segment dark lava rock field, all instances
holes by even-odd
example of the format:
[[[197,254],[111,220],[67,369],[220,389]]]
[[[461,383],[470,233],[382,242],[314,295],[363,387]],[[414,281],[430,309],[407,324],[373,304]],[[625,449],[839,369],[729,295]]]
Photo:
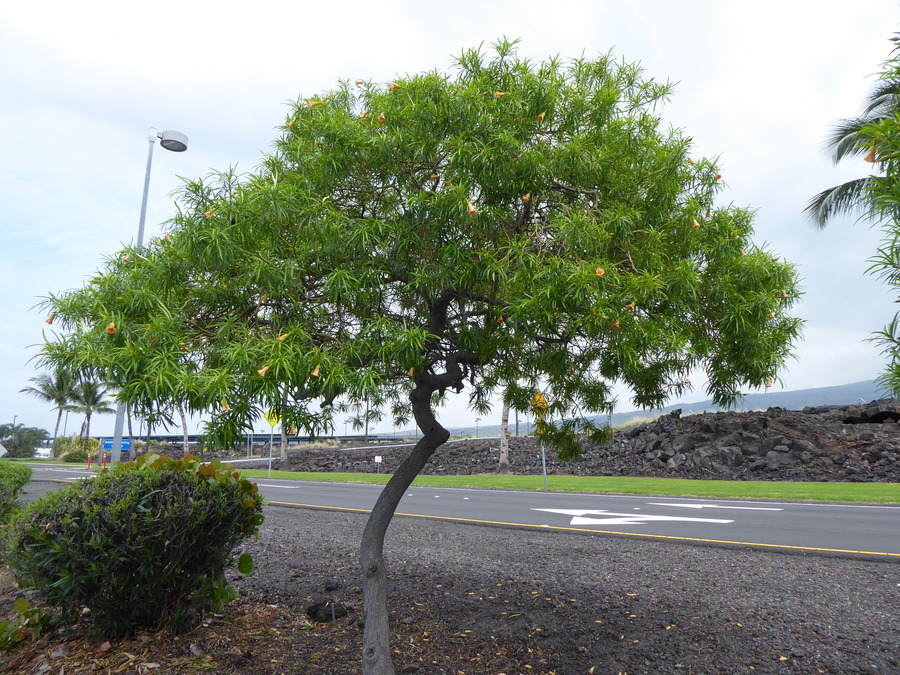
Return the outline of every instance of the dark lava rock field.
[[[546,452],[547,473],[604,476],[639,476],[702,479],[803,481],[900,482],[900,404],[893,400],[881,400],[859,405],[810,407],[799,411],[771,408],[765,411],[713,412],[682,416],[678,410],[645,424],[617,430],[613,442],[602,446],[586,445],[584,459],[566,463],[557,462],[551,450]],[[289,451],[289,467],[280,462],[276,468],[297,471],[345,472],[393,472],[409,451],[409,446],[374,445],[362,448],[305,449],[302,445]],[[423,474],[463,475],[495,473],[499,465],[499,439],[469,439],[445,443],[425,466]],[[535,438],[511,437],[509,453],[510,473],[540,474],[542,453]]]

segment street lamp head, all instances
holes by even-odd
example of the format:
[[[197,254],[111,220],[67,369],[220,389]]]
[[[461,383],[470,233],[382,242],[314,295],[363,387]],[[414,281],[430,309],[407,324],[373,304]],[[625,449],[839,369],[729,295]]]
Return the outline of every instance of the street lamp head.
[[[175,152],[182,152],[187,149],[188,139],[186,135],[174,130],[166,130],[158,133],[158,137],[160,140],[160,145],[166,149]]]

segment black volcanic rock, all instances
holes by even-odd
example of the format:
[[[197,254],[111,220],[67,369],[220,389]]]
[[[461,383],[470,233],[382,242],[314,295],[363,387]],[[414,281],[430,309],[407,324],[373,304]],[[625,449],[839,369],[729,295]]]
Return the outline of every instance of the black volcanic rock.
[[[776,408],[756,412],[716,412],[682,416],[678,410],[648,423],[618,430],[612,443],[601,446],[586,444],[582,460],[560,464],[549,448],[546,453],[547,473],[582,475],[671,477],[701,479],[886,482],[900,482],[900,405],[892,400],[882,400],[863,405],[823,406],[795,411]],[[367,448],[315,450],[294,447],[290,452],[291,471],[356,472],[393,472],[409,451],[409,447],[371,446]],[[464,439],[443,445],[421,472],[426,475],[463,475],[495,473],[499,464],[499,439]],[[530,437],[510,438],[510,472],[517,474],[541,474],[541,454],[538,442]],[[374,462],[375,455],[382,458],[380,465]]]

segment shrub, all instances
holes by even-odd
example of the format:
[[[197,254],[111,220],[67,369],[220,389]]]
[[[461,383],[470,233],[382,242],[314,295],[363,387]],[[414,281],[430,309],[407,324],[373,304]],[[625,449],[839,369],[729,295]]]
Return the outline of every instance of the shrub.
[[[55,456],[61,458],[65,461],[80,462],[86,461],[87,457],[84,448],[84,439],[76,436],[58,437],[54,450]],[[93,438],[88,438],[88,451],[93,456],[97,456],[100,449],[100,440]],[[74,457],[80,457],[80,459],[70,459],[70,454]]]
[[[84,607],[90,607],[96,633],[110,638],[131,635],[137,627],[157,628],[167,626],[177,632],[193,626],[206,610],[221,611],[222,605],[236,597],[236,590],[225,582],[224,570],[233,563],[232,551],[239,542],[258,531],[264,502],[256,485],[216,463],[204,464],[190,455],[178,461],[152,453],[102,472],[91,481],[81,481],[44,497],[22,512],[10,537],[8,562],[21,585],[35,588],[49,603],[71,617]],[[237,568],[246,574],[252,566],[248,556],[242,556]]]
[[[30,480],[32,471],[27,465],[0,459],[0,522],[7,520],[11,514],[18,509],[18,497],[21,490]]]

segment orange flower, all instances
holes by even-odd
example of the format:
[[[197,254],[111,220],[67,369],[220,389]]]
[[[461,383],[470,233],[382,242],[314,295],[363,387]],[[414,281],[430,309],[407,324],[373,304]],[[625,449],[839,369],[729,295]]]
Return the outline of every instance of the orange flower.
[[[629,311],[635,311],[635,304],[634,302],[630,302],[625,305],[625,308]]]
[[[267,365],[257,371],[257,372],[261,377],[265,377],[271,366]]]
[[[415,370],[412,366],[408,371],[408,373],[407,373],[410,378],[413,378],[415,374]]]
[[[364,82],[363,80],[357,79],[354,84],[357,86],[359,86],[363,84]]]
[[[538,121],[540,122],[544,121],[544,120],[546,116],[546,112],[541,112],[537,117]]]
[[[377,120],[381,122],[385,121],[386,118],[384,113],[381,113],[377,118]]]
[[[53,322],[56,316],[56,314],[52,314],[44,321],[49,325],[51,325]]]
[[[402,85],[399,84],[395,82],[393,83],[392,83],[388,86],[388,90],[391,91],[402,88]]]
[[[288,336],[288,334],[286,333],[282,333],[284,334],[279,335],[277,339],[280,341],[284,341]]]
[[[468,214],[470,215],[474,215],[478,213],[478,211],[476,207],[470,202],[468,202]]]
[[[505,92],[497,91],[495,92],[494,92],[493,96],[495,99],[499,99],[503,97],[505,94]]]
[[[364,119],[367,117],[368,113],[368,111],[364,111],[358,116],[362,119]]]
[[[106,332],[110,334],[112,334],[116,333],[116,329],[115,322],[110,322],[106,328]]]
[[[316,100],[310,99],[312,100],[307,100],[307,104],[309,108],[312,108],[321,104],[323,102],[320,100]]]
[[[525,195],[522,198],[523,203],[529,203],[531,199],[530,193]]]
[[[502,323],[501,324],[505,322],[504,318],[501,316],[499,317],[498,318],[498,323]]]
[[[321,366],[317,365],[310,374],[314,377],[318,377],[320,376],[320,372]]]
[[[875,146],[872,146],[867,154],[863,160],[870,163],[874,163],[876,160]]]
[[[129,264],[131,262],[129,257],[127,256],[126,256],[122,258],[122,262],[125,264]]]
[[[697,220],[692,218],[692,225],[693,229],[698,229],[701,227],[698,221]]]
[[[603,268],[599,267],[597,267],[596,270],[596,275],[598,276],[602,276],[605,274],[605,270]]]
[[[203,214],[206,218],[210,218],[214,213],[216,211],[212,210],[211,210],[204,212],[204,214]]]
[[[715,177],[717,181],[718,180],[721,180],[722,177],[720,173],[717,173]]]
[[[221,403],[221,408],[222,412],[227,412],[231,410],[231,409],[230,405],[226,402]]]
[[[610,325],[610,328],[614,330],[618,330],[620,328],[620,324],[618,320],[617,320]]]

